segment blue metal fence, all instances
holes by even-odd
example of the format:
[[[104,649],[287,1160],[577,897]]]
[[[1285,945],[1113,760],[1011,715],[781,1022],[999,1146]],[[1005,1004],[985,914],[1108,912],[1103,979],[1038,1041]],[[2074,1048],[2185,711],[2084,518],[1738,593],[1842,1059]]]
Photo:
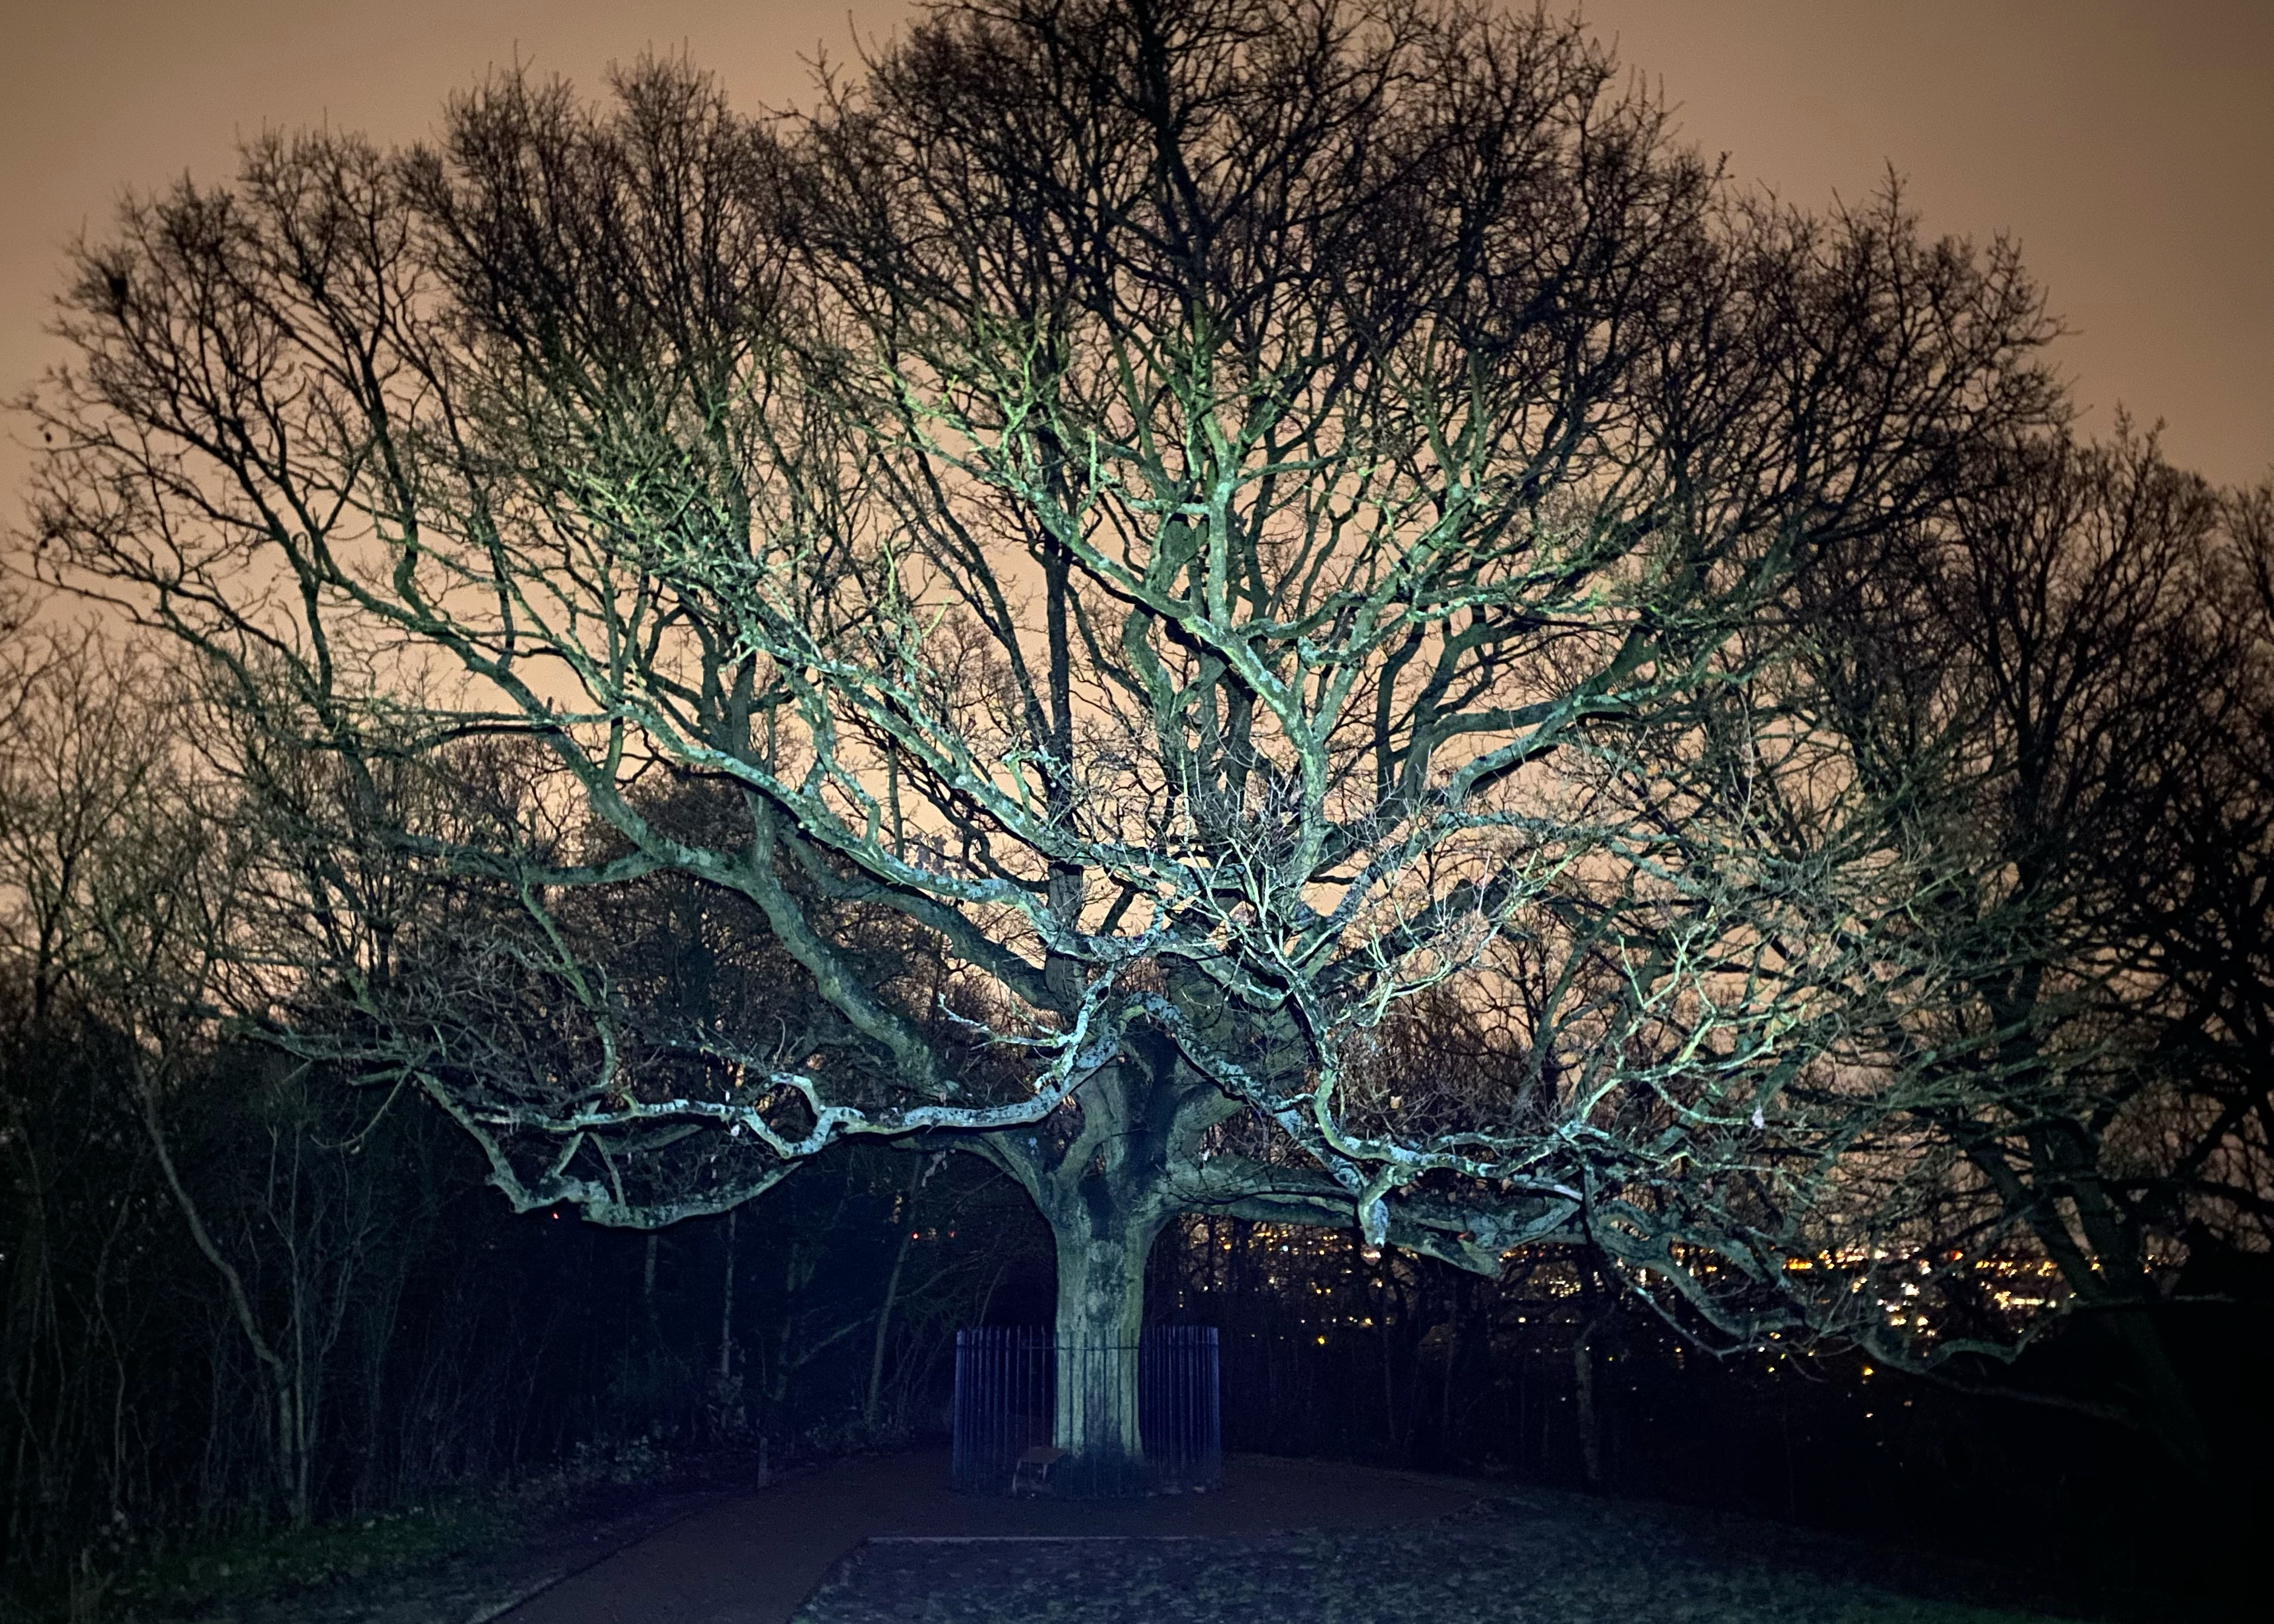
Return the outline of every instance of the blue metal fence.
[[[954,1394],[953,1473],[957,1489],[997,1493],[1011,1488],[1022,1455],[1052,1446],[1060,1363],[1079,1358],[1088,1366],[1079,1385],[1091,1405],[1135,1401],[1142,1462],[1069,1461],[1058,1481],[1080,1480],[1081,1492],[1098,1494],[1194,1492],[1217,1487],[1223,1477],[1218,1331],[1212,1326],[1146,1327],[1135,1345],[1058,1344],[1047,1327],[987,1327],[958,1331]],[[1128,1435],[1126,1419],[1107,1415],[1102,1431]],[[1135,1381],[1127,1380],[1127,1361],[1136,1364]]]

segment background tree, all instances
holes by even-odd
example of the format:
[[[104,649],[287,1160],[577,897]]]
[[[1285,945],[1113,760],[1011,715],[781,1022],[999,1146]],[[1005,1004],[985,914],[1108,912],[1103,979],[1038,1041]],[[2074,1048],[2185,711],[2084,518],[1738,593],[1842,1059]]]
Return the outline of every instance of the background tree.
[[[236,185],[129,204],[116,240],[82,250],[61,327],[81,358],[43,394],[39,523],[53,575],[185,639],[231,687],[254,736],[325,756],[346,822],[475,900],[407,980],[368,932],[337,962],[358,1018],[326,1051],[420,1089],[477,1139],[513,1202],[640,1225],[729,1208],[846,1136],[930,1137],[987,1158],[1030,1194],[1057,1237],[1059,1334],[1076,1344],[1133,1340],[1150,1243],[1178,1211],[1337,1225],[1489,1273],[1521,1242],[1576,1237],[1736,1338],[1851,1309],[1853,1293],[1793,1294],[1781,1265],[1838,1227],[1845,1155],[1916,1101],[1879,1035],[1934,965],[1875,925],[1917,899],[1915,853],[1792,710],[1763,614],[1815,552],[1904,533],[1939,512],[1968,447],[2048,416],[2038,299],[2007,254],[1921,243],[1895,203],[1823,222],[1733,197],[1573,25],[1415,4],[1363,11],[1300,0],[1017,0],[939,8],[800,121],[753,124],[675,64],[623,74],[610,111],[511,79],[459,102],[440,146],[393,157],[335,134],[259,142]],[[755,911],[809,988],[797,1022],[613,976],[579,921],[661,876]],[[1512,1071],[1414,1103],[1368,1084],[1370,1035],[1403,999],[1453,981],[1521,986]],[[502,739],[524,786],[486,812],[389,828],[388,772]],[[1058,1435],[1109,1480],[1138,1452],[1126,1368],[1092,1392],[1064,1361]],[[737,816],[680,824],[661,811],[699,786]],[[554,838],[574,799],[612,832],[588,850]]]
[[[612,1237],[497,1203],[473,1143],[408,1088],[354,1089],[324,1064],[223,1036],[229,1017],[265,1008],[272,981],[291,987],[307,1048],[355,1029],[354,975],[372,954],[334,935],[387,925],[399,977],[433,974],[429,935],[471,919],[470,883],[436,884],[397,848],[346,839],[328,799],[344,777],[290,751],[258,762],[148,654],[54,630],[0,646],[14,681],[0,765],[0,1593],[46,1617],[49,1602],[89,1612],[114,1579],[200,1538],[242,1572],[259,1565],[227,1543],[319,1521],[434,1505],[437,1493],[533,1472],[655,1472],[659,1445],[805,1451],[855,1439],[899,1440],[930,1424],[944,1350],[1000,1264],[976,1234],[1016,1257],[1020,1237],[964,1215],[1012,1193],[975,1162],[911,1185],[910,1155],[845,1155],[771,1210],[770,1247],[727,1246],[722,1222],[687,1225],[644,1258],[640,1237]],[[675,936],[670,876],[618,895],[612,973],[709,977],[725,989],[755,957],[723,920]],[[395,823],[433,827],[437,792],[418,776],[397,771]],[[260,778],[258,797],[208,770],[200,745]],[[470,762],[453,781],[497,790],[501,770]],[[902,1259],[888,1312],[879,1312],[895,1252]],[[310,818],[340,838],[305,839]]]
[[[2157,858],[2135,898],[2144,972],[2167,990],[2158,1056],[2194,1104],[2170,1130],[2173,1182],[2198,1226],[2197,1239],[2243,1252],[2266,1252],[2274,1131],[2274,486],[2227,494],[2198,610],[2211,621],[2195,648],[2182,651],[2202,660],[2195,733],[2158,777],[2160,825],[2150,850]]]
[[[279,1500],[297,1526],[312,1516],[318,1439],[332,1384],[327,1372],[383,1229],[416,1229],[423,1204],[413,1192],[380,1192],[350,1160],[358,1147],[331,1133],[300,1072],[270,1063],[234,1125],[250,1136],[236,1156],[185,1162],[175,1154],[181,1115],[214,1107],[204,1089],[216,1066],[217,1022],[248,959],[239,934],[252,852],[181,741],[192,698],[140,651],[109,650],[85,634],[49,641],[0,764],[0,871],[8,875],[5,948],[25,1006],[20,1033],[36,1049],[88,1051],[64,1072],[85,1095],[75,1111],[23,1117],[9,1138],[24,1167],[33,1247],[44,1247],[58,1130],[77,1116],[89,1131],[138,1139],[133,1177],[99,1205],[106,1252],[138,1237],[137,1208],[154,1194],[174,1211],[216,1282],[229,1325],[258,1372],[260,1427]],[[114,1418],[122,1420],[134,1360],[106,1300],[122,1259],[95,1271],[89,1313],[106,1334]],[[131,1445],[121,1432],[109,1468],[113,1509],[124,1511]],[[37,1257],[19,1275],[27,1286],[53,1276]],[[64,1425],[76,1407],[58,1402],[49,1420]],[[95,1145],[81,1145],[80,1160],[102,1157]]]
[[[2112,1352],[2119,1389],[2067,1396],[2107,1406],[2199,1473],[2211,1455],[2157,1309],[2173,1287],[2183,1237],[2218,1210],[2229,1242],[2259,1223],[2263,1081],[2228,1046],[2248,1023],[2255,968],[2246,875],[2260,862],[2266,786],[2256,771],[2263,636],[2251,623],[2246,514],[2122,426],[2107,446],[2083,446],[2065,434],[1981,447],[1978,466],[1947,515],[1889,548],[1830,560],[1809,588],[1830,723],[1851,739],[1857,763],[1939,855],[1946,878],[1920,920],[1954,968],[1946,1000],[1916,1011],[1910,1029],[1921,1064],[1970,1084],[1922,1105],[1918,1124],[1954,1157],[1911,1244],[2015,1265],[2042,1256],[2057,1279],[2027,1288],[1977,1280],[1938,1316],[1996,1320],[2017,1296],[2063,1297]]]

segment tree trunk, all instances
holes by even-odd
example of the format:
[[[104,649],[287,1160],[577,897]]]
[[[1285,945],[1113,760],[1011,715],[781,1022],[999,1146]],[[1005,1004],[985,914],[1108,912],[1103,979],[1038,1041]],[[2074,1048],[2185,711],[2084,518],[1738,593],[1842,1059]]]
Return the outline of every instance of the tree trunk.
[[[2135,1302],[2094,1315],[2091,1319],[2131,1376],[2134,1393],[2128,1405],[2141,1430],[2159,1445],[2191,1483],[2202,1484],[2211,1471],[2213,1451],[2210,1439],[2191,1395],[2146,1304]]]
[[[909,1252],[917,1232],[914,1228],[916,1199],[925,1181],[930,1162],[919,1157],[904,1199],[895,1204],[893,1217],[897,1229],[894,1259],[876,1322],[867,1389],[862,1410],[863,1425],[873,1439],[876,1432],[885,1359],[894,1309]]]
[[[1056,1246],[1058,1284],[1054,1443],[1070,1456],[1053,1473],[1061,1492],[1093,1497],[1143,1493],[1146,1485],[1139,1411],[1139,1347],[1146,1261],[1163,1219],[1148,1211],[1103,1177],[1085,1180],[1085,1196],[1050,1214]]]
[[[1601,1489],[1603,1479],[1600,1420],[1597,1403],[1593,1342],[1603,1324],[1605,1316],[1600,1314],[1585,1323],[1572,1346],[1577,1426],[1585,1486],[1592,1492]]]
[[[654,1344],[660,1346],[661,1335],[656,1302],[656,1292],[659,1235],[651,1230],[644,1238],[642,1281],[642,1300],[644,1315]]]
[[[1137,1044],[1096,1072],[1035,1132],[982,1141],[983,1153],[1018,1181],[1034,1200],[1053,1233],[1057,1279],[1052,1441],[1065,1455],[1050,1471],[1058,1492],[1082,1498],[1145,1492],[1147,1475],[1139,1410],[1139,1342],[1143,1317],[1146,1262],[1156,1237],[1178,1208],[1171,1192],[1172,1142],[1183,1142],[1186,1159],[1194,1155],[1198,1135],[1230,1113],[1223,1094],[1197,1076],[1185,1076],[1175,1050],[1166,1044]]]
[[[216,1244],[175,1163],[162,1124],[154,1085],[148,1079],[136,1079],[143,1119],[162,1175],[196,1245],[223,1281],[236,1323],[260,1365],[269,1387],[275,1430],[272,1443],[275,1470],[293,1528],[305,1528],[312,1519],[310,1438],[300,1424],[303,1410],[296,1400],[292,1371],[261,1328],[241,1274]]]
[[[738,1209],[730,1208],[726,1215],[720,1308],[719,1344],[717,1380],[722,1391],[733,1380],[734,1320]]]

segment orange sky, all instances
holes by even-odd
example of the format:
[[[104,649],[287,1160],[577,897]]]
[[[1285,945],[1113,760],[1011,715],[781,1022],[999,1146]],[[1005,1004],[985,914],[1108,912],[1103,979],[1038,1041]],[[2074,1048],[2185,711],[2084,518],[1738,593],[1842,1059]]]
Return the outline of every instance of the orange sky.
[[[1596,0],[1585,14],[1629,63],[1661,84],[1689,139],[1729,155],[1735,173],[1811,206],[1870,192],[1892,162],[1931,229],[1977,236],[2010,231],[2074,333],[2057,355],[2098,425],[2120,402],[2145,421],[2165,418],[2172,455],[2226,483],[2274,473],[2274,0]],[[0,0],[0,395],[16,395],[55,351],[40,335],[63,242],[84,226],[99,229],[120,189],[226,174],[238,134],[328,120],[395,142],[425,132],[444,96],[516,57],[593,86],[608,60],[682,44],[745,104],[799,99],[815,47],[846,56],[855,28],[881,34],[907,11],[895,0]],[[26,454],[0,447],[5,512],[12,518]]]

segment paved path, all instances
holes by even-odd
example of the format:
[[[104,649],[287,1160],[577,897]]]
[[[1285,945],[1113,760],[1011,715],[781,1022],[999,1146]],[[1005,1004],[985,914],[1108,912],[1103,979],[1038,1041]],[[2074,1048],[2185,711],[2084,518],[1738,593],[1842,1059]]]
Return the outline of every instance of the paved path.
[[[1358,1527],[1435,1517],[1474,1503],[1480,1485],[1350,1465],[1255,1456],[1231,1456],[1220,1492],[1114,1503],[1078,1503],[956,1495],[948,1490],[948,1455],[941,1451],[843,1461],[698,1513],[576,1574],[501,1617],[500,1624],[781,1624],[840,1558],[873,1536],[1233,1535],[1303,1527]]]

